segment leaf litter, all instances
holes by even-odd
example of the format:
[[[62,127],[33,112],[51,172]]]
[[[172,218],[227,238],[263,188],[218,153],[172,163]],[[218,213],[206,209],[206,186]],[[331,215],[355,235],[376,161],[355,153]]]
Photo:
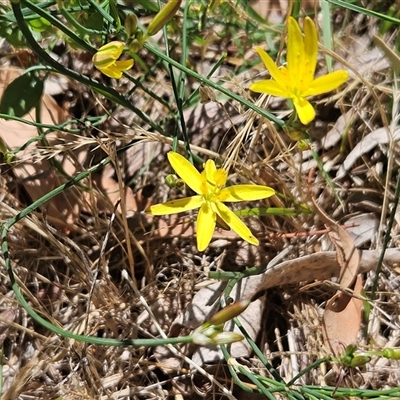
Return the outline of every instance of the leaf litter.
[[[367,338],[361,333],[364,328],[359,273],[364,277],[363,290],[370,290],[380,252],[377,234],[384,189],[392,200],[393,186],[384,187],[383,172],[369,173],[379,163],[386,165],[387,127],[361,81],[355,80],[349,90],[359,102],[344,112],[329,104],[333,115],[324,116],[320,105],[320,126],[328,128],[315,145],[328,165],[346,205],[345,211],[326,188],[321,176],[317,177],[312,189],[320,201],[312,214],[300,214],[290,218],[263,216],[249,223],[264,243],[259,250],[243,245],[232,232],[219,229],[207,253],[200,254],[195,250],[193,222],[196,216],[150,219],[138,213],[150,204],[180,195],[179,190],[166,187],[163,179],[170,171],[164,156],[170,140],[135,124],[135,116],[119,110],[101,128],[96,136],[47,135],[48,148],[35,142],[18,154],[18,165],[2,164],[2,219],[7,220],[19,210],[67,179],[55,169],[52,159],[58,159],[67,174],[73,176],[97,157],[112,156],[115,161],[91,180],[82,183],[94,190],[88,198],[75,188],[48,203],[46,209],[13,227],[10,240],[13,257],[25,296],[50,320],[77,332],[117,337],[140,337],[157,333],[155,325],[136,296],[128,290],[121,276],[121,269],[130,268],[142,294],[150,305],[164,331],[172,336],[183,334],[200,325],[218,309],[225,284],[208,280],[208,270],[238,270],[256,265],[263,269],[263,273],[242,279],[231,292],[232,299],[253,298],[252,306],[240,317],[253,338],[287,381],[322,354],[331,354],[324,344],[335,342],[336,354],[348,344],[367,345]],[[213,380],[205,379],[180,355],[171,355],[165,347],[152,350],[113,348],[109,349],[65,341],[40,329],[12,299],[8,279],[3,276],[2,303],[0,332],[7,361],[3,368],[5,400],[22,396],[75,399],[96,398],[167,398],[172,395],[193,398],[212,395],[217,382],[226,379],[222,355],[218,349],[181,347],[180,352],[213,375]],[[272,186],[287,196],[273,205],[311,204],[306,187],[306,168],[295,160],[306,158],[283,133],[267,129],[268,124],[256,119],[236,147],[238,157],[231,174],[232,182],[240,182],[240,169],[250,173],[254,182]],[[217,157],[236,137],[247,117],[235,103],[217,100],[191,109],[194,149],[203,157]],[[382,273],[379,278],[377,314],[369,333],[379,348],[398,346],[398,323],[399,261],[398,225],[394,225],[390,248],[386,251]],[[380,90],[383,98],[392,88],[382,77],[390,67],[381,51],[365,52],[364,44],[359,53],[350,51],[343,55],[363,79]],[[395,387],[399,382],[397,360],[373,360],[361,371],[364,381],[372,388]],[[11,151],[37,136],[37,131],[24,124],[11,124],[0,133]],[[60,124],[70,117],[49,95],[42,97],[43,123]],[[230,355],[252,368],[259,368],[248,342],[232,344]],[[302,384],[325,384],[324,366],[302,377]],[[121,145],[137,139],[126,157],[117,157],[112,147],[114,143]],[[126,201],[110,229],[108,221],[114,206],[122,196]],[[338,144],[347,128],[350,133],[350,152],[340,153]],[[343,311],[332,310],[331,299],[344,294],[348,301]],[[356,65],[365,65],[365,57],[375,65],[378,56],[380,68],[360,70]],[[117,179],[118,174],[135,183],[129,187]],[[245,74],[234,77],[236,81],[245,82],[251,77]],[[252,140],[252,153],[246,153],[247,140]],[[362,37],[346,39],[359,46]],[[249,397],[237,390],[231,398]],[[329,233],[316,234],[325,224]],[[163,110],[153,108],[152,113],[163,115]],[[109,229],[111,233],[109,242],[103,243]],[[274,100],[273,106],[278,108],[284,103]],[[323,337],[323,321],[329,328]],[[333,241],[335,250],[325,250]],[[47,220],[59,231],[52,231]],[[159,76],[161,86],[169,88]],[[354,224],[343,229],[342,224]]]

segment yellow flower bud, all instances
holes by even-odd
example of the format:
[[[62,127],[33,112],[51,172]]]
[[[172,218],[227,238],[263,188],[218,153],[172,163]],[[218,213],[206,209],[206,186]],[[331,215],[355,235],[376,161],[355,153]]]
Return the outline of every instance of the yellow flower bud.
[[[153,36],[161,29],[171,20],[178,10],[182,1],[183,0],[169,0],[164,6],[156,15],[153,19],[148,26],[147,31],[147,36]]]
[[[224,308],[211,317],[211,318],[207,323],[211,325],[219,325],[224,323],[239,315],[247,308],[251,301],[248,299],[244,299],[246,300],[241,300],[233,303]]]
[[[205,328],[204,324],[193,332],[192,336],[193,340],[193,343],[200,345],[215,345],[228,344],[239,341],[243,340],[245,338],[240,334],[232,332],[223,331],[223,325],[214,326],[216,325],[209,326]]]
[[[168,186],[172,188],[177,188],[182,190],[184,188],[185,184],[183,180],[179,178],[174,174],[170,174],[166,176],[165,181]]]

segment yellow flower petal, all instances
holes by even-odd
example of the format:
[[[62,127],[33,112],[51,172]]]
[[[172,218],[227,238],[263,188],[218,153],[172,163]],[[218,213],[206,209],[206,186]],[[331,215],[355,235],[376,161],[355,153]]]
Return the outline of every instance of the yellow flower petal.
[[[318,48],[318,38],[316,28],[314,22],[308,17],[306,17],[304,23],[304,31],[305,35],[304,42],[305,59],[303,68],[304,72],[303,76],[299,77],[301,81],[301,92],[307,89],[313,80],[316,66],[317,62]]]
[[[304,97],[317,95],[329,92],[336,89],[344,83],[348,78],[348,72],[343,70],[339,70],[317,78],[312,82],[310,86],[303,94]]]
[[[146,213],[154,215],[167,215],[192,210],[200,207],[204,201],[201,196],[194,196],[170,201],[160,204],[153,205],[146,209]]]
[[[310,123],[315,117],[315,111],[313,107],[310,103],[309,101],[304,98],[300,97],[296,97],[294,98],[293,99],[293,103],[297,112],[299,118],[302,124],[306,125]]]
[[[104,74],[112,78],[118,79],[122,77],[122,71],[130,69],[133,65],[133,59],[118,61],[117,60],[121,55],[125,45],[123,42],[113,41],[101,47],[98,51],[92,58],[94,66],[98,69]]]
[[[213,233],[215,229],[216,221],[216,213],[212,209],[213,204],[208,202],[204,202],[200,208],[197,220],[197,226],[196,230],[197,238],[197,247],[199,251],[203,251],[207,248],[212,238]]]
[[[228,174],[226,170],[222,168],[218,169],[217,169],[214,175],[215,184],[220,188],[224,187],[226,183]]]
[[[226,205],[221,202],[216,202],[215,204],[218,215],[227,223],[230,228],[238,234],[241,238],[254,245],[258,245],[259,243],[258,239],[254,237],[254,236],[249,229]]]
[[[252,185],[237,185],[229,187],[222,189],[220,193],[220,197],[221,201],[228,202],[251,201],[263,199],[271,196],[275,194],[274,189],[266,186],[256,185]]]
[[[121,55],[123,51],[125,45],[123,42],[117,41],[112,41],[100,47],[97,53],[107,55],[111,57],[115,60],[117,60]]]
[[[304,71],[303,70],[305,55],[304,43],[302,33],[299,26],[297,22],[293,17],[289,17],[288,24],[287,58],[287,67],[289,75],[293,81],[298,80],[302,75]]]
[[[208,159],[204,165],[203,164],[204,169],[207,179],[208,180],[212,183],[215,184],[214,176],[217,169],[215,163],[212,159]]]
[[[264,93],[279,97],[283,97],[286,98],[291,97],[291,93],[289,91],[274,80],[261,80],[250,85],[249,89],[257,93]]]
[[[92,61],[95,67],[99,69],[105,68],[111,65],[115,62],[115,58],[114,57],[107,54],[101,53],[97,52],[99,53],[94,54],[92,58]]]
[[[116,69],[115,62],[113,64],[107,67],[98,69],[105,75],[112,78],[116,79],[120,79],[122,76],[122,71],[117,68]]]
[[[259,47],[254,47],[254,50],[258,53],[264,64],[266,68],[269,72],[272,78],[279,84],[283,87],[285,87],[286,83],[280,72],[279,68],[277,67],[275,63],[266,51]]]
[[[250,85],[251,90],[257,92],[270,94],[276,96],[292,99],[299,119],[304,124],[310,123],[315,117],[315,111],[312,106],[306,99],[306,97],[325,93],[335,89],[347,80],[348,76],[347,71],[337,71],[331,74],[314,79],[315,70],[317,62],[318,48],[318,38],[316,26],[310,17],[306,17],[304,23],[304,38],[298,24],[294,18],[290,17],[288,19],[287,60],[287,67],[278,68],[268,54],[259,47],[255,48],[262,59],[266,67],[271,72],[272,80],[263,80]]]
[[[128,59],[126,60],[116,61],[115,64],[116,68],[117,68],[121,71],[125,71],[131,69],[134,63],[134,60],[132,59]]]
[[[172,151],[168,153],[168,159],[172,167],[176,173],[192,190],[198,194],[202,194],[202,182],[201,175],[197,169],[185,158],[179,154]]]

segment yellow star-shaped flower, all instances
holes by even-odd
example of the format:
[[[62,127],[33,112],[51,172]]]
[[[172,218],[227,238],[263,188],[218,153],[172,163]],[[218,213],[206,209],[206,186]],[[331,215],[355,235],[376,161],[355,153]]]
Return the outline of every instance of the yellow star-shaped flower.
[[[304,39],[298,24],[294,18],[289,17],[288,26],[287,57],[287,66],[283,66],[278,68],[270,56],[260,47],[256,47],[255,49],[261,58],[266,68],[271,75],[272,79],[268,80],[261,80],[250,85],[251,90],[258,93],[265,93],[270,95],[292,99],[295,109],[302,124],[307,125],[315,118],[315,110],[306,97],[319,95],[334,90],[344,83],[348,78],[348,71],[340,70],[322,76],[314,79],[317,62],[318,46],[317,32],[314,22],[307,16],[304,22]]]
[[[98,52],[92,57],[92,61],[95,67],[107,76],[112,77],[110,78],[121,79],[123,71],[129,70],[134,65],[134,60],[130,59],[118,61],[118,59],[121,55],[125,46],[124,42],[113,41],[99,48]]]
[[[259,241],[253,235],[247,226],[241,221],[239,217],[224,204],[224,202],[233,202],[258,200],[272,196],[276,192],[271,188],[266,186],[247,184],[228,187],[224,187],[227,180],[227,171],[221,168],[217,169],[213,160],[209,160],[205,163],[203,172],[201,173],[187,160],[179,154],[171,151],[168,155],[169,162],[177,174],[197,195],[150,206],[145,212],[154,215],[165,215],[187,211],[200,208],[197,219],[197,247],[199,251],[205,250],[211,241],[216,224],[217,215],[234,231],[243,239],[254,245],[258,245]]]

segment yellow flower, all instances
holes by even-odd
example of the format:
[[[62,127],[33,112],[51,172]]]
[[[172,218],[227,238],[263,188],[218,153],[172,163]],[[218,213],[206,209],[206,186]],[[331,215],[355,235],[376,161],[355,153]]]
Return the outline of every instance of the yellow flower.
[[[261,58],[266,68],[271,75],[272,79],[268,80],[262,80],[249,86],[251,90],[258,93],[265,93],[276,96],[292,99],[295,108],[302,124],[307,125],[315,118],[315,110],[306,97],[319,95],[336,89],[348,79],[348,72],[343,70],[339,70],[314,79],[315,70],[317,62],[318,42],[316,27],[312,20],[308,17],[305,18],[304,27],[304,39],[299,26],[294,18],[289,17],[288,28],[287,57],[287,66],[277,67],[272,59],[263,49],[256,47],[255,49]]]
[[[254,245],[258,245],[259,241],[252,234],[248,227],[240,220],[238,216],[223,203],[226,202],[252,201],[269,197],[275,194],[275,191],[270,187],[258,185],[238,185],[224,188],[227,178],[227,171],[221,168],[217,169],[213,160],[208,160],[204,165],[204,171],[201,173],[188,161],[182,156],[175,152],[168,152],[168,158],[170,163],[176,173],[197,195],[167,202],[149,207],[146,212],[153,215],[165,215],[187,211],[198,208],[200,208],[197,219],[197,247],[199,251],[205,250],[211,240],[215,228],[217,215],[234,231],[243,239]]]
[[[118,60],[122,53],[125,45],[123,42],[115,41],[108,43],[100,48],[97,53],[93,55],[92,61],[95,67],[99,70],[104,74],[112,78],[118,79],[122,77],[122,72],[128,70],[133,67],[134,60],[130,59],[119,61]]]

